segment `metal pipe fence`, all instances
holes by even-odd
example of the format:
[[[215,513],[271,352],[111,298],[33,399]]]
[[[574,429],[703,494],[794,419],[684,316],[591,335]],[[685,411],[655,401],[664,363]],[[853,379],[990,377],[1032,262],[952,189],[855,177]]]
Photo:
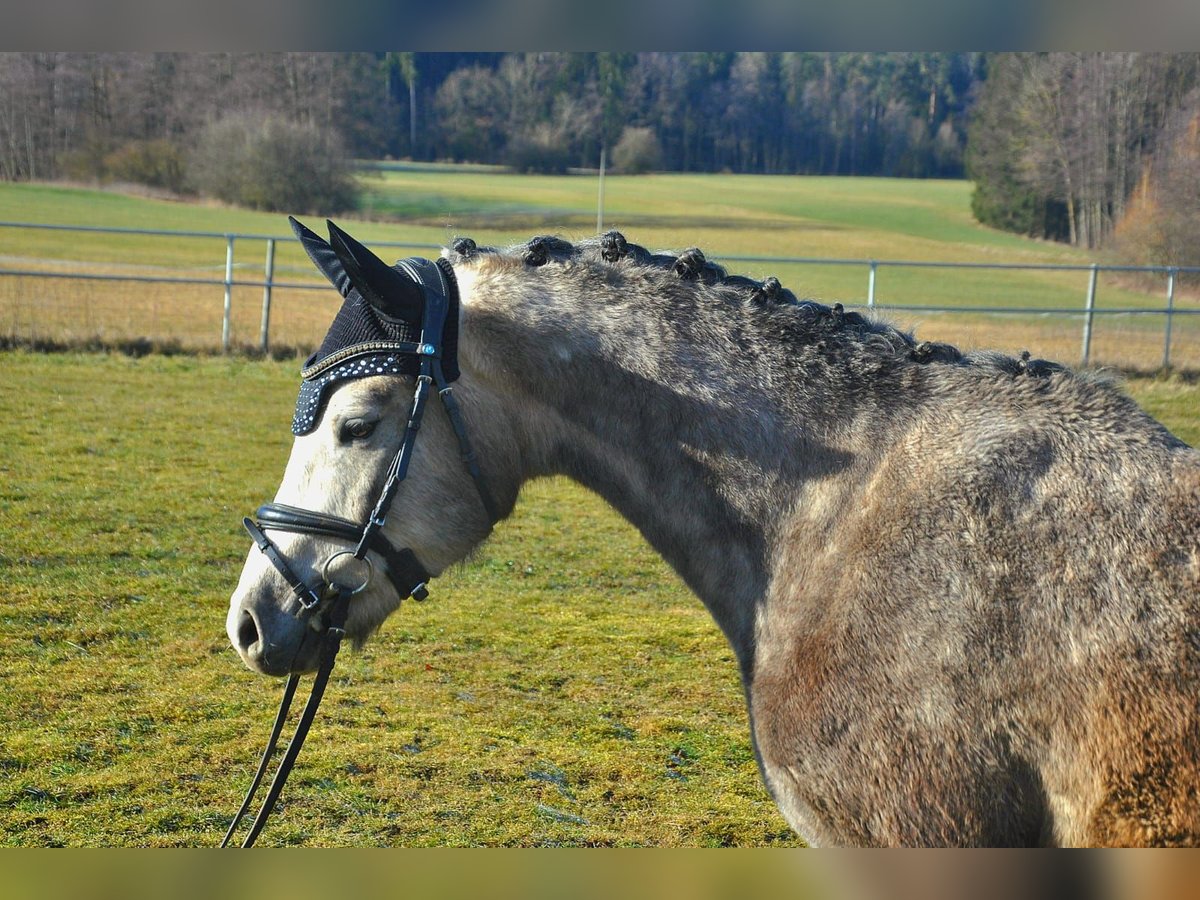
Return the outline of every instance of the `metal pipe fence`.
[[[158,274],[163,267],[155,262],[114,263],[103,259],[80,263],[54,258],[18,261],[24,265],[10,265],[0,256],[0,322],[7,318],[7,337],[14,341],[97,341],[144,338],[175,342],[201,349],[247,347],[266,353],[278,342],[300,351],[317,345],[332,316],[326,282],[279,278],[281,273],[310,271],[293,236],[259,234],[0,222],[0,227],[113,238],[150,237],[173,241],[221,241],[225,253],[219,278],[202,273],[218,266],[208,250],[179,253],[172,269],[183,274]],[[864,294],[842,275],[814,296],[831,303],[840,294],[846,307],[911,315],[925,323],[950,317],[960,320],[952,330],[980,331],[981,320],[1002,320],[1006,324],[979,332],[1028,339],[1045,356],[1038,335],[1055,328],[1057,336],[1046,343],[1061,352],[1070,321],[1076,322],[1080,364],[1098,362],[1137,368],[1168,368],[1182,347],[1186,366],[1200,369],[1200,307],[1194,299],[1182,302],[1177,289],[1180,275],[1200,275],[1200,267],[994,262],[962,262],[711,254],[724,263],[779,266],[793,272],[865,269]],[[961,302],[905,302],[903,279],[920,273],[946,270],[992,271],[1003,278],[1022,273],[1039,273],[1049,279],[1086,273],[1079,303],[1062,302],[1073,293],[1068,284],[1030,283],[1043,298],[1038,303],[1023,306],[986,302],[988,295],[1022,289],[984,282],[975,297]],[[1113,275],[1166,277],[1165,295],[1119,285],[1112,289],[1126,304],[1112,307],[1098,302],[1100,277]],[[1138,345],[1136,362],[1121,358],[1105,342],[1097,360],[1096,334],[1112,322],[1124,321],[1121,341]],[[238,270],[261,265],[236,261],[250,244],[262,244],[261,277],[239,277]],[[438,252],[439,244],[377,240],[371,246]],[[924,296],[940,296],[936,278],[912,287]],[[279,265],[278,249],[296,257],[297,266]],[[880,285],[889,285],[894,301],[881,299]],[[282,301],[289,313],[281,319],[272,312]],[[211,315],[219,296],[221,300],[219,322]],[[1162,326],[1144,324],[1161,315]],[[314,308],[306,297],[321,297]],[[823,281],[809,272],[808,283]]]

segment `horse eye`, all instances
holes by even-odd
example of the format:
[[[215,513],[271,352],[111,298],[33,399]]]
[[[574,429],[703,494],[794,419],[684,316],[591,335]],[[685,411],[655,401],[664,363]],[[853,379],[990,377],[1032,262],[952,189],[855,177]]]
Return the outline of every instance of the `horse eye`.
[[[346,419],[342,424],[339,437],[342,441],[346,442],[357,439],[363,439],[369,436],[373,431],[377,423],[359,418]]]

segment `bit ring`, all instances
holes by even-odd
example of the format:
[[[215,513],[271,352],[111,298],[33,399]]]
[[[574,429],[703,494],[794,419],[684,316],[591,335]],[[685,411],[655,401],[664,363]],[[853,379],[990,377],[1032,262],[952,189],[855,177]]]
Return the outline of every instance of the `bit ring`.
[[[348,592],[352,596],[361,592],[370,584],[373,573],[373,565],[368,557],[359,558],[350,550],[341,550],[328,557],[323,565],[321,573],[324,581],[331,586],[339,586],[346,590],[346,586],[334,581],[330,576],[330,565],[340,557],[348,556],[365,564],[366,568],[366,574],[361,584]]]

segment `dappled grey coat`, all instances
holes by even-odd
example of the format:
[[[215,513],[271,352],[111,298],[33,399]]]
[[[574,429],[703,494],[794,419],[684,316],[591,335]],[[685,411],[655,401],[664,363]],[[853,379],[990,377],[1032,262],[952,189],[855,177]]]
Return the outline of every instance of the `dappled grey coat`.
[[[635,525],[705,603],[737,652],[763,777],[789,823],[816,844],[1198,844],[1200,834],[1200,456],[1140,410],[1110,379],[1040,361],[919,342],[883,323],[791,296],[776,283],[729,278],[696,251],[658,258],[612,234],[580,245],[542,238],[507,252],[485,251],[464,240],[449,252],[462,288],[459,396],[489,484],[506,513],[525,479],[565,473],[601,494]],[[394,516],[392,537],[436,573],[465,555],[488,531],[447,427],[431,416]],[[320,510],[329,479],[312,474],[339,463],[337,444],[300,438],[279,499]],[[400,417],[403,403],[366,379],[337,390],[317,436],[346,408]],[[278,605],[282,587],[252,555],[230,616]],[[369,592],[351,616],[350,632],[363,639],[397,603]],[[371,476],[342,494],[370,496]]]

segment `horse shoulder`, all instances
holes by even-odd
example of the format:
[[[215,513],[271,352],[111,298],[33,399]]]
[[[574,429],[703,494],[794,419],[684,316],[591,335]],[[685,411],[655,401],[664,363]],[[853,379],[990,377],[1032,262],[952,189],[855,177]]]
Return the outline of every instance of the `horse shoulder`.
[[[1186,453],[1172,475],[1149,471],[1164,464],[1162,452],[1140,473],[1085,470],[1089,453],[1056,444],[1053,428],[1014,429],[994,422],[954,429],[935,419],[913,429],[860,477],[805,486],[783,543],[760,620],[752,699],[756,738],[769,783],[797,831],[833,842],[1123,842],[1137,835],[1122,833],[1136,790],[1170,752],[1172,773],[1187,767],[1178,750],[1196,743],[1195,693],[1175,692],[1176,725],[1150,719],[1149,711],[1124,717],[1125,730],[1102,720],[1112,703],[1097,701],[1097,680],[1107,690],[1140,665],[1117,648],[1149,646],[1164,630],[1145,627],[1114,634],[1114,619],[1137,614],[1112,586],[1131,579],[1189,625],[1176,638],[1172,659],[1200,630],[1196,612],[1200,502],[1200,469]],[[1155,760],[1137,756],[1133,731],[1141,724],[1167,735]],[[1140,491],[1157,511],[1143,531],[1163,535],[1158,545],[1144,534],[1131,538],[1132,519],[1148,514],[1131,501]],[[941,798],[940,810],[912,816],[930,795]],[[1158,791],[1179,790],[1180,778],[1160,776]],[[1103,839],[1088,822],[1099,816],[1112,840]],[[871,831],[856,810],[872,810]],[[1080,765],[1081,754],[1095,759],[1095,770]],[[1142,571],[1125,557],[1141,554]]]

